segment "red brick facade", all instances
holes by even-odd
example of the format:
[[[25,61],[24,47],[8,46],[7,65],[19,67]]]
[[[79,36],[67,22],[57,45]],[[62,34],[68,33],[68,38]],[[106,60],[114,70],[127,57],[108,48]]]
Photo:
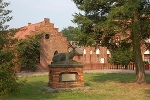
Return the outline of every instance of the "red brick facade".
[[[40,63],[38,67],[38,69],[42,70],[45,69],[47,70],[48,68],[48,64],[50,64],[55,51],[57,50],[59,53],[62,52],[68,52],[67,47],[68,49],[67,41],[66,37],[64,37],[63,38],[62,33],[58,32],[58,28],[54,28],[54,24],[52,23],[49,22],[51,21],[47,18],[44,18],[44,21],[37,23],[34,24],[28,23],[28,26],[27,26],[20,28],[19,32],[17,33],[15,37],[18,38],[25,38],[25,37],[33,34],[44,33],[40,43],[41,48],[40,55]],[[85,64],[84,69],[95,69],[108,68],[108,64],[107,60],[110,55],[110,53],[107,49],[106,47],[100,47],[95,50],[95,48],[89,47],[84,47],[82,48],[83,54],[78,55],[73,58],[75,60],[84,64]],[[147,61],[150,62],[150,51],[146,50],[145,46],[144,45],[141,47],[142,51],[141,49],[143,60],[143,61]],[[121,39],[121,38],[117,36],[117,39]]]
[[[50,64],[55,51],[57,50],[59,52],[68,52],[67,47],[68,49],[67,41],[66,37],[64,37],[63,38],[62,33],[58,32],[58,28],[54,28],[54,24],[49,22],[51,21],[50,20],[46,18],[44,18],[44,21],[37,23],[34,24],[28,23],[28,26],[27,26],[20,28],[19,32],[15,35],[15,37],[20,39],[21,38],[25,38],[27,36],[34,34],[44,33],[42,39],[40,41],[40,49],[41,47],[40,54],[40,63],[38,67],[38,69],[43,70],[49,69],[48,68],[48,64]]]
[[[111,55],[109,51],[106,47],[101,47],[101,46],[95,50],[95,48],[89,47],[87,47],[83,48],[83,56],[82,60],[84,64],[85,64],[84,69],[110,69],[111,66],[108,62],[108,57],[112,56]],[[141,49],[141,50],[143,61],[147,61],[146,62],[150,63],[150,50],[147,50],[144,44],[143,46],[142,44]]]

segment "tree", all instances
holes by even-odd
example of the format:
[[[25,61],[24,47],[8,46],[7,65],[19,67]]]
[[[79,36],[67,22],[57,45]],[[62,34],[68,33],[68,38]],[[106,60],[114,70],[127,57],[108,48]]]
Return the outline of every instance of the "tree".
[[[75,13],[74,16],[73,23],[77,23],[81,30],[80,34],[86,34],[87,37],[93,35],[93,40],[94,42],[91,44],[97,45],[105,46],[109,49],[116,49],[114,48],[116,44],[114,40],[115,36],[119,34],[123,37],[119,42],[124,42],[133,44],[132,45],[133,52],[135,67],[136,65],[136,80],[137,84],[146,83],[145,73],[144,69],[144,65],[142,59],[141,48],[140,48],[145,39],[149,38],[150,34],[150,22],[149,18],[150,10],[150,5],[149,0],[74,0],[72,1],[76,4],[77,8],[84,12],[84,14],[79,13]],[[86,42],[81,44],[85,45],[87,41],[84,41]],[[88,44],[88,45],[92,45],[90,44]]]
[[[67,37],[68,42],[69,41],[73,41],[74,39],[74,35],[76,34],[75,31],[77,28],[70,26],[67,28],[62,28],[64,29],[60,31],[62,32],[63,36]]]
[[[13,30],[7,30],[8,26],[9,25],[4,25],[6,21],[7,22],[9,21],[13,18],[8,16],[8,14],[12,13],[11,12],[10,10],[5,10],[5,6],[6,7],[10,4],[6,2],[3,2],[3,0],[0,0],[0,98],[4,96],[5,95],[9,94],[13,94],[19,92],[19,88],[21,84],[17,79],[16,74],[16,72],[14,70],[15,60],[14,60],[15,55],[14,50],[12,45],[15,41],[16,40],[12,39],[13,34],[14,36],[15,30],[11,29]]]
[[[35,71],[37,67],[38,62],[39,64],[40,56],[40,40],[42,36],[42,34],[35,34],[37,35],[33,35],[25,39],[20,39],[17,44],[16,48],[18,56],[19,67],[20,66],[21,66],[20,71],[25,70],[30,71],[28,70]]]
[[[63,36],[67,37],[67,40],[70,41],[75,41],[73,42],[77,41],[75,42],[79,45],[89,46],[88,45],[92,46],[93,42],[94,42],[93,39],[94,38],[93,35],[89,35],[87,36],[86,34],[82,34],[82,32],[80,30],[80,25],[79,27],[75,27],[69,26],[68,28],[64,28],[61,32],[63,33]]]
[[[132,53],[131,49],[127,48],[121,49],[123,48],[118,48],[114,50],[109,51],[111,52],[111,56],[108,60],[108,62],[112,64],[118,65],[122,64],[120,65],[125,66],[125,69],[127,69],[128,64],[132,61],[133,57],[133,51]]]

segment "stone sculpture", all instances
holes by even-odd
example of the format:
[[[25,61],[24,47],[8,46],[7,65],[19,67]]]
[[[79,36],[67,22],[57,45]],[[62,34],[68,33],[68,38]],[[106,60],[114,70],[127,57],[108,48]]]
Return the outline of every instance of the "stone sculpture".
[[[68,48],[70,48],[71,46],[72,50],[73,51],[68,52],[55,54],[53,58],[52,59],[53,63],[52,61],[52,64],[62,64],[65,63],[63,64],[70,63],[76,62],[72,60],[76,53],[75,47],[76,48],[77,47],[74,43],[72,46],[69,42]]]

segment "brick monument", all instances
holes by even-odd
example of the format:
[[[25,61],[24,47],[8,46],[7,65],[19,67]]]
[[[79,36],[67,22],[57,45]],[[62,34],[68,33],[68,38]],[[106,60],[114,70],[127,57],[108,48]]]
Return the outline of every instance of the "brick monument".
[[[83,66],[82,64],[66,65],[61,64],[59,65],[52,64],[50,65],[49,66],[49,81],[48,86],[52,88],[65,88],[78,87],[82,87],[84,86],[83,73]]]
[[[54,61],[49,65],[48,64],[49,68],[49,81],[48,86],[52,88],[65,88],[78,87],[82,87],[84,86],[83,73],[83,64],[79,62],[72,60],[75,54],[75,46],[70,45],[72,49],[73,50],[67,53],[63,53],[55,54],[52,60]]]

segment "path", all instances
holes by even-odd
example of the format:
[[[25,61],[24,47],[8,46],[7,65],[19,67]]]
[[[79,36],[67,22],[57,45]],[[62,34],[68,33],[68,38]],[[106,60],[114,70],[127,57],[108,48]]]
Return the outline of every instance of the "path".
[[[131,73],[135,73],[135,70],[109,70],[111,69],[107,70],[109,69],[106,69],[102,70],[84,70],[84,73],[128,73],[126,74]],[[33,76],[46,75],[48,75],[48,71],[46,72],[47,71],[43,71],[41,72],[21,72],[17,73],[18,77],[22,77]],[[145,73],[150,74],[150,70],[145,70]]]

